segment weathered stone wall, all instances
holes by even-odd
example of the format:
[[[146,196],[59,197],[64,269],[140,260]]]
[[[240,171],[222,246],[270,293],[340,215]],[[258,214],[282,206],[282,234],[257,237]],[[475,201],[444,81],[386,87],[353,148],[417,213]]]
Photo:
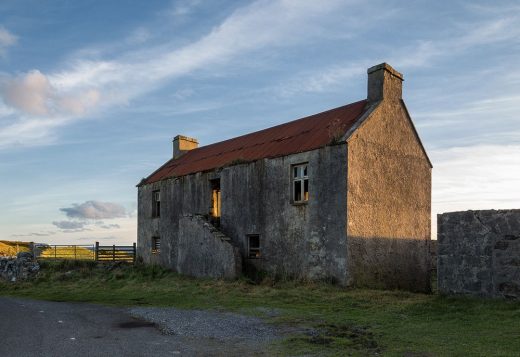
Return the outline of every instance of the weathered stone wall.
[[[520,298],[520,209],[515,210],[493,210],[452,212],[438,215],[438,288],[441,293],[448,294],[467,294],[488,297],[497,297]]]
[[[166,180],[139,187],[138,192],[138,228],[137,251],[138,257],[147,263],[156,264],[175,269],[177,263],[179,218],[185,214],[208,214],[211,200],[211,194],[210,179],[215,177],[214,173],[205,172]],[[161,217],[152,217],[152,193],[155,189],[161,191]],[[161,246],[160,253],[156,254],[152,253],[152,237],[161,237]]]
[[[233,246],[230,238],[225,235],[216,228],[202,216],[198,215],[184,215],[179,219],[178,248],[176,266],[176,271],[182,274],[198,277],[208,277],[228,279],[233,279],[239,277],[241,273],[241,257],[239,249]]]
[[[222,171],[221,175],[222,193],[222,215],[221,220],[222,230],[236,241],[243,253],[247,251],[247,234],[260,234],[262,259],[246,259],[245,263],[282,277],[317,280],[323,279],[345,284],[347,275],[345,222],[346,218],[346,184],[345,180],[346,164],[346,146],[342,144],[280,158],[263,160],[250,164],[234,166]],[[309,178],[309,201],[305,204],[291,204],[291,165],[298,164],[308,162]]]
[[[431,167],[411,124],[403,102],[392,97],[391,100],[383,100],[369,117],[360,126],[348,140],[348,185],[347,204],[348,208],[347,227],[350,282],[355,285],[400,288],[427,292],[430,288],[429,273],[429,245],[431,225]]]
[[[138,254],[146,263],[158,263],[176,270],[179,259],[180,244],[179,223],[181,216],[188,214],[209,215],[211,203],[211,179],[220,178],[222,200],[220,230],[232,240],[234,245],[238,246],[244,259],[244,264],[281,276],[305,279],[329,279],[345,284],[347,275],[345,218],[346,214],[346,144],[340,144],[285,157],[266,159],[225,167],[218,170],[179,177],[139,187],[138,192]],[[291,204],[291,165],[309,162],[309,184],[310,198],[308,204]],[[260,234],[261,259],[247,259],[248,234]],[[161,189],[161,218],[152,218],[152,190]],[[161,254],[151,254],[153,236],[161,237]]]
[[[32,254],[27,252],[21,252],[15,257],[0,257],[0,278],[11,282],[15,282],[19,280],[24,280],[38,273],[40,269],[39,264],[35,260]]]
[[[436,271],[437,267],[437,255],[438,249],[437,244],[437,240],[432,239],[431,241],[430,239],[430,250],[429,248],[430,256],[430,268],[432,271]]]

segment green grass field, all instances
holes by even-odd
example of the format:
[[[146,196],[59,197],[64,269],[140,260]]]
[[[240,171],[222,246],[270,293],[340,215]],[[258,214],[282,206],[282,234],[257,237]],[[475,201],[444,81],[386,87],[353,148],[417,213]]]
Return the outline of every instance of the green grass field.
[[[45,248],[41,250],[40,258],[45,258],[68,259],[91,260],[95,260],[95,254],[93,250],[84,247],[64,246],[53,247],[55,246],[50,246]]]
[[[518,356],[520,349],[520,302],[447,297],[398,291],[347,289],[325,284],[300,284],[288,282],[254,284],[246,279],[231,282],[183,277],[157,267],[122,265],[116,269],[110,270],[93,262],[57,261],[42,262],[42,270],[36,281],[13,284],[0,283],[0,294],[58,301],[77,301],[116,305],[140,305],[173,306],[192,309],[215,309],[262,316],[267,311],[277,311],[277,317],[266,317],[270,323],[316,328],[320,334],[309,336],[303,333],[294,335],[273,347],[273,354],[290,355],[311,354],[330,355],[439,356]]]
[[[30,250],[29,246],[29,242],[13,241],[4,241],[0,240],[0,256],[14,256],[19,252],[25,251],[29,251]]]

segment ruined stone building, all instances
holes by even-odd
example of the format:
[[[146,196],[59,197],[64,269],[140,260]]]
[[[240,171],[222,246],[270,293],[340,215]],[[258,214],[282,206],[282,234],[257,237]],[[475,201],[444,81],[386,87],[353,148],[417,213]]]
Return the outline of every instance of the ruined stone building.
[[[178,135],[173,142],[173,157],[138,185],[138,254],[144,262],[160,264],[186,275],[232,278],[250,268],[283,277],[333,281],[343,285],[394,287],[422,290],[429,290],[429,255],[431,196],[431,164],[418,136],[402,98],[403,75],[384,63],[368,69],[368,95],[366,99],[260,131],[205,146],[199,147],[196,139]]]

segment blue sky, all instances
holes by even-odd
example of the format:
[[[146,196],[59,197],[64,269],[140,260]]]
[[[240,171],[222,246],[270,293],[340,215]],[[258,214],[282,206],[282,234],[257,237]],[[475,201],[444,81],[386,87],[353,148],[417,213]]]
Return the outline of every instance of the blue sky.
[[[0,238],[54,243],[131,242],[136,240],[136,184],[171,156],[171,140],[177,133],[195,137],[204,145],[366,98],[366,68],[385,61],[404,74],[404,98],[433,164],[433,214],[454,210],[504,208],[520,208],[520,8],[518,1],[306,1],[302,0],[218,1],[71,1],[5,0],[0,3],[0,233]]]

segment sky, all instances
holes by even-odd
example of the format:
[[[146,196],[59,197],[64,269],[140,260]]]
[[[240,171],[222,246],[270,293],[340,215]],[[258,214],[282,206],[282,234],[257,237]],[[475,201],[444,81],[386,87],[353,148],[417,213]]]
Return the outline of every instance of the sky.
[[[231,1],[218,0],[134,1],[1,0],[0,13],[0,239],[45,242],[55,244],[130,243],[136,241],[137,184],[172,156],[171,138],[180,133],[195,138],[205,145],[316,113],[366,98],[367,68],[385,61],[404,74],[403,97],[433,165],[432,210],[433,235],[437,213],[470,209],[520,208],[520,3],[516,1],[490,1],[288,0]]]

